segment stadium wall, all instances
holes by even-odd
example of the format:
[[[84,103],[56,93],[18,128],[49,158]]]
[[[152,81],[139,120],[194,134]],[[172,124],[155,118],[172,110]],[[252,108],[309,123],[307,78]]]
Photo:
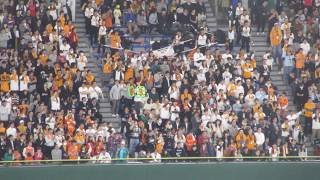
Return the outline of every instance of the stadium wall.
[[[134,164],[127,165],[123,164],[115,165],[64,165],[28,167],[0,167],[0,180],[20,180],[22,179],[29,180],[101,180],[99,179],[108,180],[172,180],[245,180],[318,180],[320,179],[319,171],[320,163],[281,163],[250,163],[229,163],[175,164]]]

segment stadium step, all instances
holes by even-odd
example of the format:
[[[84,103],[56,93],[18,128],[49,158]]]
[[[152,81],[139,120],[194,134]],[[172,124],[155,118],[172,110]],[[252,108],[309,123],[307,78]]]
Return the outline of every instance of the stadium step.
[[[111,106],[108,97],[108,93],[107,88],[103,87],[103,76],[101,68],[98,67],[100,66],[101,67],[101,61],[97,59],[97,57],[90,44],[90,41],[88,37],[85,32],[85,18],[80,6],[80,1],[82,0],[76,0],[76,16],[75,25],[77,34],[79,38],[79,42],[78,47],[79,51],[83,51],[87,57],[88,59],[87,67],[94,75],[96,79],[97,84],[100,86],[103,91],[105,98],[100,100],[100,112],[102,116],[102,121],[105,122],[111,123],[112,127],[114,127],[117,131],[120,127],[120,121],[117,117],[113,117],[111,113]]]
[[[203,2],[206,8],[206,19],[207,25],[210,31],[214,31],[213,32],[217,30],[217,22],[216,17],[215,17],[212,9],[210,4],[208,0],[204,0]]]

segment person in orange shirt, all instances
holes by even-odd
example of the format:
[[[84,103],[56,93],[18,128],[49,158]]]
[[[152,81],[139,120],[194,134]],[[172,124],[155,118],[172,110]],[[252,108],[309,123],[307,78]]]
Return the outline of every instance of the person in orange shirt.
[[[89,69],[86,74],[85,79],[88,85],[93,85],[91,84],[95,81],[95,77]]]
[[[42,50],[40,53],[39,58],[40,63],[43,65],[47,64],[49,57],[45,51],[46,50]]]
[[[245,61],[247,62],[242,65],[243,77],[246,79],[250,79],[252,75],[253,69],[253,67],[250,61],[250,59],[248,59]]]
[[[54,84],[56,87],[58,89],[63,86],[64,80],[63,79],[62,72],[59,70],[54,78]]]
[[[189,101],[193,100],[192,99],[192,95],[190,94],[188,89],[186,89],[188,88],[184,89],[183,95],[182,93],[180,97],[181,101],[184,101],[186,99]]]
[[[23,153],[22,154],[25,160],[33,160],[35,152],[33,145],[32,147],[32,143],[31,141],[27,143],[29,144],[23,149]]]
[[[10,78],[10,74],[6,73],[8,72],[2,72],[4,73],[0,75],[1,84],[0,85],[0,91],[6,93],[10,91],[10,84],[9,86]]]
[[[295,65],[297,72],[297,77],[300,77],[301,72],[303,69],[305,65],[306,56],[304,55],[303,50],[301,47],[295,56],[295,61],[296,59]]]
[[[104,82],[109,83],[110,79],[112,78],[113,72],[113,61],[112,63],[111,58],[109,59],[104,60],[103,72],[104,74]]]
[[[246,137],[246,147],[249,151],[249,153],[253,153],[253,152],[256,148],[256,141],[254,133],[253,135],[253,130],[251,129],[249,129],[248,134]]]
[[[190,132],[186,137],[186,148],[187,152],[191,152],[192,150],[192,148],[195,144],[196,146],[196,140],[192,133]]]
[[[316,105],[312,100],[310,97],[307,102],[304,104],[304,108],[303,110],[305,118],[305,129],[304,131],[305,135],[310,135],[312,132],[312,117],[314,113],[316,106]]]
[[[108,10],[106,14],[106,18],[104,19],[105,25],[105,26],[107,29],[111,29],[113,25],[113,21],[112,10],[110,10],[112,9]]]
[[[7,133],[6,132],[6,128],[4,127],[4,123],[2,122],[0,122],[0,135],[3,134]]]
[[[245,134],[244,133],[243,129],[240,129],[236,136],[235,135],[235,140],[237,148],[238,149],[244,148],[246,143],[246,141],[247,139]]]
[[[129,65],[126,71],[125,70],[124,78],[125,82],[127,82],[132,78],[134,77],[134,71],[133,67]]]
[[[288,104],[288,99],[286,95],[286,92],[283,92],[278,99],[278,103],[280,107],[281,110],[285,110],[287,108]]]
[[[121,47],[121,39],[119,35],[118,31],[113,32],[112,30],[111,30],[108,35],[109,36],[110,46],[112,48],[111,51],[112,51],[111,53],[112,55],[116,53],[114,52],[117,52],[119,47],[120,49]]]
[[[65,37],[69,37],[70,32],[73,27],[74,26],[70,23],[72,22],[66,21],[66,23],[63,27],[64,35]]]
[[[78,130],[77,129],[76,134],[73,139],[77,142],[78,148],[79,150],[81,147],[85,142],[85,135],[83,133],[82,134],[80,130]]]
[[[68,135],[73,136],[75,129],[75,125],[76,125],[72,112],[69,112],[65,118],[65,125],[67,129],[68,133]]]
[[[277,60],[282,68],[281,58],[282,56],[282,46],[281,48],[282,36],[283,36],[282,33],[279,23],[275,23],[270,33],[270,39],[272,50],[272,55],[274,59],[277,63]]]
[[[65,21],[65,16],[64,11],[61,11],[60,13],[59,20],[61,27],[64,28],[66,20]]]
[[[21,101],[23,102],[17,107],[20,109],[20,116],[22,117],[26,117],[28,111],[28,107],[29,107],[26,100]]]
[[[77,160],[79,156],[79,149],[80,151],[78,144],[77,146],[76,141],[72,140],[71,144],[67,147],[67,153],[70,160]]]
[[[18,124],[17,128],[20,134],[25,134],[27,130],[27,126],[26,128],[24,120],[20,120],[19,125]]]

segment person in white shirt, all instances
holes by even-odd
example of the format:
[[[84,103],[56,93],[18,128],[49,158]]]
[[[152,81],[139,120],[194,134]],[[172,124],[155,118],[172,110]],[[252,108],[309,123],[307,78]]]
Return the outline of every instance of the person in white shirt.
[[[88,61],[87,58],[81,50],[79,57],[77,59],[77,66],[80,71],[83,71],[84,70],[84,66],[85,68]]]
[[[201,53],[200,49],[198,48],[196,52],[194,53],[193,58],[194,64],[196,67],[200,67],[202,63],[203,60],[205,60],[205,56]]]
[[[59,111],[60,109],[60,98],[57,92],[55,93],[51,96],[51,110],[55,111]]]
[[[254,133],[256,140],[257,148],[261,148],[263,145],[265,141],[265,136],[263,132],[262,133],[262,129],[260,126],[255,134]]]
[[[251,52],[250,51],[250,41],[251,27],[250,29],[249,24],[246,20],[244,27],[242,29],[242,44],[241,48],[246,50],[247,53]]]
[[[230,27],[232,28],[229,28],[228,34],[227,38],[228,36],[228,46],[230,51],[234,50],[233,49],[235,37],[235,27]]]
[[[303,52],[304,55],[308,55],[308,54],[310,50],[310,45],[307,40],[308,39],[304,39],[303,41],[304,42],[300,44],[300,48],[302,48]]]
[[[98,162],[101,163],[111,163],[111,157],[109,153],[105,150],[105,149],[104,147],[98,157]]]
[[[222,74],[223,79],[224,79],[226,84],[228,84],[230,81],[232,77],[232,75],[229,71],[229,68],[226,68],[225,72]]]
[[[170,107],[169,109],[170,105],[166,103],[162,105],[160,111],[160,118],[163,120],[169,120],[171,115],[170,111]]]
[[[76,56],[73,49],[71,47],[68,54],[67,53],[66,59],[69,65],[73,64],[71,63],[76,63]]]
[[[68,56],[67,55],[69,52],[71,47],[70,46],[65,39],[64,41],[63,39],[62,45],[61,43],[59,47],[60,51],[62,51],[62,55],[64,56]]]
[[[103,52],[104,55],[105,51],[104,45],[106,44],[107,30],[107,29],[104,22],[102,22],[104,21],[100,22],[100,25],[98,35],[99,46],[98,47],[98,53],[100,53],[100,50],[102,46]]]
[[[14,138],[16,138],[17,134],[17,129],[15,127],[14,123],[11,123],[9,128],[7,128],[6,133],[7,137],[11,136],[10,135]]]
[[[238,2],[238,4],[236,8],[236,12],[235,13],[236,17],[238,17],[243,14],[243,11],[244,9],[241,2]]]
[[[88,98],[88,96],[89,92],[88,87],[83,84],[80,88],[79,86],[78,92],[79,90],[79,98],[80,102],[83,98]]]
[[[30,84],[30,79],[28,75],[27,76],[27,71],[24,71],[22,75],[19,77],[20,83],[20,91],[23,91],[28,90],[29,82]]]
[[[287,120],[288,118],[288,123],[291,128],[292,128],[292,127],[296,122],[301,113],[302,112],[295,113],[297,112],[291,111],[290,114],[289,113],[286,117]]]
[[[169,88],[168,92],[169,94],[170,99],[172,99],[179,100],[179,96],[180,94],[179,89],[174,81]]]
[[[91,45],[95,44],[93,43],[97,44],[98,38],[99,26],[100,22],[100,18],[98,12],[95,10],[93,15],[91,17],[90,35],[90,37]]]
[[[100,96],[103,100],[104,98],[104,96],[102,90],[96,83],[97,82],[93,82],[92,86],[88,89],[89,96],[92,100],[94,98],[98,100]]]
[[[4,101],[0,101],[0,110],[1,108],[0,115],[0,121],[7,121],[9,120],[9,116],[11,112],[11,102],[7,100],[2,100]]]
[[[119,103],[121,96],[120,98],[121,92],[120,94],[121,88],[119,84],[119,81],[116,80],[114,85],[111,89],[110,92],[110,96],[109,94],[110,98],[112,107],[112,116],[114,116],[114,117],[118,115],[119,107]]]
[[[200,48],[200,52],[203,54],[205,54],[206,47],[207,41],[207,36],[204,31],[204,29],[201,29],[200,33],[198,37],[197,44],[198,42],[198,47]]]
[[[84,11],[85,17],[85,22],[86,34],[89,34],[91,21],[91,16],[93,15],[94,11],[94,9],[91,4],[91,1],[90,0],[86,8],[85,9],[85,13]]]
[[[318,113],[314,113],[312,119],[313,119],[312,126],[312,140],[315,140],[320,138],[320,111],[316,112]]]
[[[243,26],[244,26],[245,22],[248,22],[250,25],[251,19],[250,21],[250,16],[248,14],[247,10],[243,10],[243,12],[240,16],[240,25]]]

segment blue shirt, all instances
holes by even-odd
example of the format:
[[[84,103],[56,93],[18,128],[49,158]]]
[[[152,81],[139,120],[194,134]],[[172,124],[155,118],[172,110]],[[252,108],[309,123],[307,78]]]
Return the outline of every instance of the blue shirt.
[[[294,65],[294,61],[293,63],[294,57],[293,55],[283,55],[283,60],[284,58],[283,64],[284,66],[289,67],[293,67]]]
[[[127,22],[135,22],[136,18],[134,14],[132,13],[127,13],[125,16],[126,23]]]
[[[238,1],[239,0],[232,0],[232,2],[231,2],[234,9],[237,7]]]
[[[126,148],[120,148],[118,154],[118,158],[123,159],[127,158],[128,156],[128,149]]]
[[[266,97],[266,93],[265,92],[257,91],[255,95],[257,99],[258,99],[260,103],[263,103],[263,101]]]

